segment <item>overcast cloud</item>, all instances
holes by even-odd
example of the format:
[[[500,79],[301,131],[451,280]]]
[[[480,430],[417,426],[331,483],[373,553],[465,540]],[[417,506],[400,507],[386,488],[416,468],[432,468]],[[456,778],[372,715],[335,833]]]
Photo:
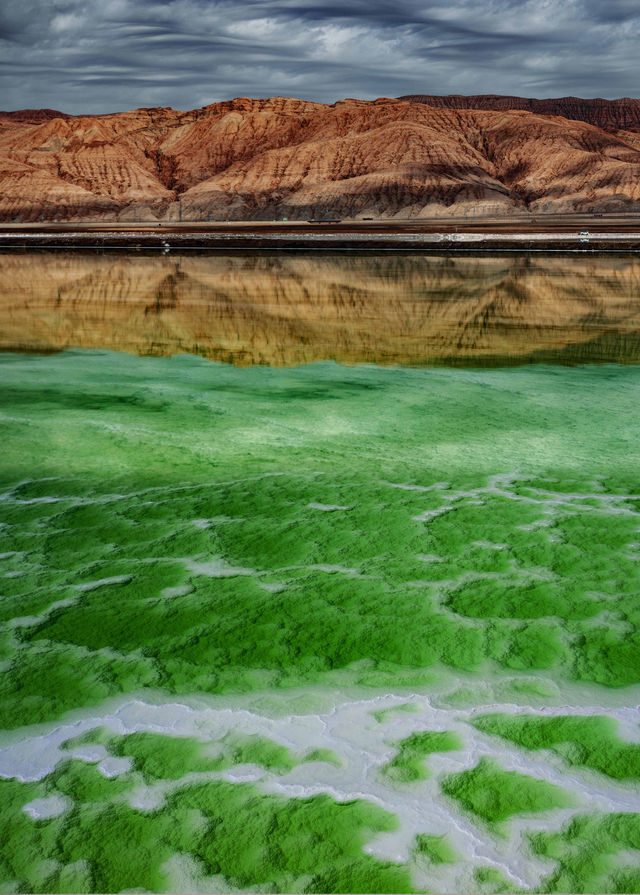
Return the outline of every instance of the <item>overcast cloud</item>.
[[[287,95],[331,103],[349,96],[367,99],[413,93],[494,93],[544,97],[568,95],[614,97],[640,95],[640,0],[362,0],[167,0],[3,0],[0,10],[0,109],[49,107],[73,113],[118,111],[143,106],[170,105],[184,110],[235,97]]]

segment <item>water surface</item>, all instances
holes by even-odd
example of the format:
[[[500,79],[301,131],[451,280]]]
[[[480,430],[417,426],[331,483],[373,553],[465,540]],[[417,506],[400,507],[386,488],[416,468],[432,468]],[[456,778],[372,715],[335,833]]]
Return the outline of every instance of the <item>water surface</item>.
[[[72,253],[0,254],[0,348],[7,350],[54,351],[72,347],[106,348],[139,354],[166,355],[188,352],[226,363],[288,366],[332,358],[343,363],[497,365],[531,362],[576,363],[611,361],[635,364],[640,358],[640,263],[635,256],[459,256],[323,254],[156,255]]]
[[[630,259],[222,256],[154,257],[61,255],[4,256],[0,368],[0,585],[0,880],[5,891],[250,891],[371,892],[640,891],[640,611],[640,419],[637,413],[640,367],[635,365],[636,265]],[[548,361],[615,359],[621,361],[569,367]],[[521,365],[480,370],[479,362]],[[427,365],[437,360],[467,369]]]

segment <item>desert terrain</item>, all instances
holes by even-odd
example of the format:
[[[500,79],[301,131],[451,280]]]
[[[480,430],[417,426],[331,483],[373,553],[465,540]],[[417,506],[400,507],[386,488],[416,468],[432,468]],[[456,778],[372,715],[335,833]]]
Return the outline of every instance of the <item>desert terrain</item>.
[[[108,115],[71,116],[49,109],[0,113],[0,221],[8,222],[81,221],[223,221],[371,219],[388,221],[451,217],[584,213],[633,213],[640,208],[640,126],[637,100],[527,100],[514,97],[415,97],[369,101],[346,99],[330,105],[283,97],[264,99],[240,98],[189,111],[149,107]]]

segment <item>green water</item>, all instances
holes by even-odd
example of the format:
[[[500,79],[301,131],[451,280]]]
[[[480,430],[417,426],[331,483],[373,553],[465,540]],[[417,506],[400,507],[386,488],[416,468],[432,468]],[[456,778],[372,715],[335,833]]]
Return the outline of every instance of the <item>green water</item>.
[[[197,357],[141,358],[113,352],[76,350],[48,356],[0,355],[2,454],[0,462],[0,777],[0,886],[3,891],[479,891],[639,891],[638,702],[640,679],[640,420],[637,413],[640,369],[632,366],[524,367],[495,370],[353,366],[324,362],[286,369],[222,366]]]

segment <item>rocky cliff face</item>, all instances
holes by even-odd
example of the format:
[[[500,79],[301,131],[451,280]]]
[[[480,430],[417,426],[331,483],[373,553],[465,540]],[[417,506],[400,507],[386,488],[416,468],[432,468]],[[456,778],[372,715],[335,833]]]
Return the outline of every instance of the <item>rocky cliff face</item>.
[[[406,95],[399,99],[420,103],[439,108],[489,110],[501,111],[522,110],[536,114],[558,116],[573,120],[582,121],[608,131],[615,132],[622,130],[640,131],[640,100],[629,98],[612,100],[600,99],[584,99],[576,97],[566,97],[542,100],[512,96],[488,95],[465,96],[459,95],[437,96],[433,95]]]
[[[344,218],[403,218],[471,214],[508,214],[526,211],[623,211],[640,209],[640,146],[636,132],[620,130],[621,114],[607,130],[589,123],[532,110],[456,108],[457,97],[448,97],[451,103],[438,108],[423,102],[383,99],[372,102],[345,100],[331,106],[285,98],[258,100],[242,98],[187,112],[156,108],[103,116],[62,116],[50,110],[0,114],[0,219],[7,221],[189,219],[196,220]]]

